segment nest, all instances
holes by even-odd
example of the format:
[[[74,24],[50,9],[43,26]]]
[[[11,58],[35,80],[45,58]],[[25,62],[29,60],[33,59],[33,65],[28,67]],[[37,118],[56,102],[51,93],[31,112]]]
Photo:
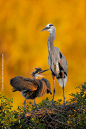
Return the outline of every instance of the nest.
[[[66,119],[64,118],[67,118],[69,114],[69,112],[74,110],[75,109],[75,105],[77,104],[74,103],[72,104],[67,105],[63,106],[64,105],[57,106],[53,106],[52,104],[52,106],[48,108],[44,108],[43,110],[43,108],[36,110],[29,112],[31,113],[26,113],[24,117],[26,124],[27,122],[28,127],[32,127],[31,128],[36,126],[36,125],[40,123],[40,124],[44,124],[45,128],[46,129],[61,129],[59,128],[63,129],[65,125],[68,129],[69,127],[69,126]],[[33,120],[34,118],[34,122],[33,124]],[[38,123],[37,121],[38,119]]]

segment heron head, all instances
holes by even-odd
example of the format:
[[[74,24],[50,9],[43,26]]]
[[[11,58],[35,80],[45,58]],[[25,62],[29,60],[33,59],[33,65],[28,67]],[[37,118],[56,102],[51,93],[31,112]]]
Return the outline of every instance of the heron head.
[[[49,31],[49,33],[53,33],[52,32],[55,27],[50,23],[51,24],[47,24],[45,28],[42,30],[40,31]]]
[[[43,70],[39,67],[34,69],[36,70],[32,72],[31,75],[31,76],[35,78],[42,77],[46,74],[43,74],[44,72],[49,70],[50,69]]]

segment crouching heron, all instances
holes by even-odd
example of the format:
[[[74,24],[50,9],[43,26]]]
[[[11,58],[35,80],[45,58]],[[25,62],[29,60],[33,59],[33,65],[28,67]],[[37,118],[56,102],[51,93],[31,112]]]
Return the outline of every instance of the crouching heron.
[[[10,83],[13,88],[13,92],[18,91],[20,91],[23,97],[25,97],[24,105],[24,109],[25,111],[26,100],[29,99],[34,99],[34,104],[37,109],[37,106],[35,102],[35,98],[37,97],[41,97],[42,96],[46,93],[48,93],[52,94],[51,91],[50,85],[49,81],[45,78],[38,79],[38,77],[43,77],[44,75],[45,74],[41,74],[44,72],[50,69],[45,70],[41,71],[43,70],[40,68],[35,68],[35,71],[31,73],[31,74],[33,78],[34,79],[29,78],[25,78],[21,76],[17,76],[11,79],[10,82]]]

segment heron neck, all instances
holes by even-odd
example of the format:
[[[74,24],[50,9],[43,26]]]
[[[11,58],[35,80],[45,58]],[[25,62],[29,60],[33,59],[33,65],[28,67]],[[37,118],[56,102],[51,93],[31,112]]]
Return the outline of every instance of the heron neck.
[[[50,34],[48,40],[48,50],[51,51],[54,49],[54,39],[52,35],[53,34]]]

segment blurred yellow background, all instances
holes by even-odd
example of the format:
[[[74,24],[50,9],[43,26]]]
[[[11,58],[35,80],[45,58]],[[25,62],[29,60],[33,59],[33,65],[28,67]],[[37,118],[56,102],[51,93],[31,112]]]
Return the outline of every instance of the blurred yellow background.
[[[56,38],[54,42],[54,46],[58,47],[64,55],[66,57],[68,64],[68,79],[67,84],[65,87],[65,94],[66,100],[68,100],[70,96],[68,95],[72,92],[76,93],[76,91],[75,87],[85,82],[86,80],[86,5],[85,0],[31,0],[2,0],[4,1],[0,1],[0,65],[0,93],[4,93],[7,97],[12,98],[13,98],[14,102],[13,108],[15,109],[20,105],[23,103],[24,99],[20,93],[21,92],[12,92],[12,88],[10,85],[10,79],[16,76],[32,77],[30,75],[30,73],[35,69],[33,68],[41,66],[43,70],[49,68],[48,63],[48,49],[47,45],[48,37],[49,33],[47,31],[43,32],[39,32],[49,23],[52,23],[56,28]],[[55,100],[62,99],[62,88],[61,88],[56,79],[56,89]],[[48,71],[48,75],[45,77],[50,81],[51,85],[51,89],[53,93],[53,82],[52,78],[51,73],[52,72]],[[39,103],[40,102],[48,96],[50,99],[52,96],[47,94],[42,97],[38,98],[36,98],[36,102]],[[4,54],[3,57],[4,62],[3,63],[4,70],[3,71],[3,86],[4,90],[2,92],[2,54]]]

